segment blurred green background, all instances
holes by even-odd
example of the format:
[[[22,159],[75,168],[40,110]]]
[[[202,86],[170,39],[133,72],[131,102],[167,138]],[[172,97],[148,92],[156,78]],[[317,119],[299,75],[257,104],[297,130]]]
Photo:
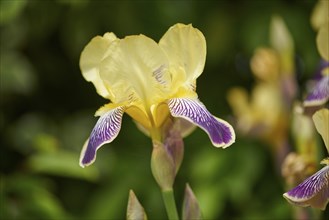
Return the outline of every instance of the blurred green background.
[[[106,32],[113,32],[119,37],[142,33],[158,41],[171,25],[178,23],[191,23],[205,34],[207,45],[207,59],[204,72],[198,80],[198,93],[201,100],[213,114],[229,121],[233,114],[226,100],[227,91],[234,86],[242,86],[250,90],[254,81],[249,65],[250,58],[257,47],[269,45],[269,23],[273,13],[282,16],[294,39],[296,51],[297,79],[301,88],[314,71],[319,60],[315,44],[315,33],[310,24],[310,16],[316,1],[295,0],[247,1],[242,0],[198,1],[155,1],[55,0],[51,1],[23,0],[0,0],[1,56],[1,108],[0,112],[1,128],[0,219],[69,219],[94,220],[109,219],[124,219],[125,215],[129,189],[133,189],[148,214],[149,219],[165,219],[166,215],[160,192],[150,172],[151,141],[138,130],[132,120],[126,115],[123,120],[122,130],[116,140],[100,149],[97,160],[93,166],[83,169],[78,164],[81,147],[89,135],[97,119],[93,116],[95,111],[108,101],[98,96],[92,84],[84,80],[79,69],[79,56],[85,45],[96,35],[102,35]],[[237,135],[237,142],[227,150],[215,149],[202,129],[198,129],[185,140],[185,157],[175,183],[175,193],[178,209],[181,208],[185,184],[188,182],[199,200],[205,219],[293,219],[292,207],[281,196],[285,191],[284,182],[274,165],[273,157],[266,144],[256,139]]]

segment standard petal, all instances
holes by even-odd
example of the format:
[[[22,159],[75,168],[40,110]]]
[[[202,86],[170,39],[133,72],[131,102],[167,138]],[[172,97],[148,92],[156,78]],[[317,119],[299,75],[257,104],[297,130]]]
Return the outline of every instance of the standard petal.
[[[164,91],[169,80],[168,65],[168,61],[166,56],[155,41],[143,35],[132,35],[121,40],[113,48],[111,55],[110,55],[102,61],[100,69],[100,77],[104,80],[106,85],[111,91],[115,97],[114,103],[123,102],[128,100],[135,103],[139,102],[151,104],[161,102],[159,99],[163,99]]]
[[[88,81],[93,83],[96,89],[98,94],[105,98],[110,99],[111,97],[109,92],[106,88],[103,81],[99,75],[99,66],[102,59],[106,56],[107,52],[110,48],[110,46],[113,42],[117,40],[116,36],[112,33],[107,33],[102,36],[97,36],[92,39],[84,49],[81,54],[80,61],[80,68],[82,72],[83,77]]]
[[[308,178],[303,182],[296,187],[289,191],[283,194],[284,198],[286,198],[292,204],[305,207],[306,206],[310,206],[324,210],[329,200],[329,166],[325,166],[319,171],[313,175]]]
[[[321,105],[325,103],[329,100],[329,75],[325,75],[318,81],[314,88],[307,97],[305,101],[304,102],[304,106],[317,106]]]
[[[317,111],[312,117],[315,127],[318,132],[322,137],[328,152],[329,154],[329,109],[325,108],[321,108],[323,109]]]
[[[222,147],[224,148],[230,146],[235,140],[235,134],[232,126],[225,121],[220,119],[213,116],[200,101],[196,99],[184,98],[176,98],[168,100],[168,104],[171,115],[175,117],[182,117],[195,124],[204,130],[209,136],[214,146],[218,147]]]
[[[328,41],[329,37],[329,20],[327,16],[327,22],[323,22],[325,23],[321,26],[317,35],[316,41],[317,43],[317,47],[320,54],[323,59],[329,61],[329,45]],[[326,12],[328,13],[328,11]],[[326,15],[328,16],[328,14]]]
[[[181,67],[185,70],[186,78],[185,82],[194,86],[195,81],[202,72],[204,68],[206,56],[206,43],[205,38],[201,32],[190,24],[188,25],[181,24],[177,24],[169,28],[159,42],[159,46],[164,50],[168,57],[171,66],[175,67],[174,69]],[[179,78],[179,76],[175,76],[173,71],[173,74],[172,78]]]
[[[80,157],[80,166],[83,167],[87,166],[91,164],[95,161],[96,157],[96,151],[103,145],[111,142],[115,139],[119,132],[121,128],[121,124],[122,118],[124,111],[124,107],[118,107],[111,110],[101,116],[98,120],[90,135],[88,143],[83,147]]]

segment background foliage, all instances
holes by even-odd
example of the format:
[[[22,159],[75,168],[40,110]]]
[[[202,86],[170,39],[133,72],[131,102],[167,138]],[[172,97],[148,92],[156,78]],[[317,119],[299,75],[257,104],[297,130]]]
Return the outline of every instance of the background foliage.
[[[316,1],[281,0],[265,1],[222,0],[218,1],[157,1],[53,0],[38,1],[34,0],[0,0],[1,56],[1,105],[0,116],[1,122],[0,219],[124,219],[129,189],[133,189],[151,219],[166,218],[160,192],[151,174],[150,168],[151,140],[143,135],[128,116],[124,117],[122,129],[117,139],[100,150],[97,161],[93,166],[83,169],[79,167],[78,160],[81,148],[97,119],[92,114],[107,101],[98,96],[92,84],[84,80],[79,69],[79,57],[82,50],[92,37],[113,31],[118,37],[142,33],[158,41],[168,28],[176,23],[191,23],[203,32],[207,41],[207,59],[204,73],[198,80],[198,94],[209,110],[217,116],[230,120],[231,112],[226,99],[227,91],[233,86],[243,86],[249,90],[254,83],[249,64],[250,58],[257,47],[269,45],[268,37],[270,18],[274,13],[283,17],[295,41],[298,84],[303,87],[315,69],[319,59],[315,44],[315,34],[310,25],[310,16]],[[286,191],[279,169],[275,166],[269,147],[259,140],[238,135],[236,144],[225,150],[215,149],[204,132],[199,129],[185,139],[185,157],[175,183],[175,194],[180,209],[185,183],[189,183],[197,196],[206,219],[292,219],[292,208],[281,196]]]

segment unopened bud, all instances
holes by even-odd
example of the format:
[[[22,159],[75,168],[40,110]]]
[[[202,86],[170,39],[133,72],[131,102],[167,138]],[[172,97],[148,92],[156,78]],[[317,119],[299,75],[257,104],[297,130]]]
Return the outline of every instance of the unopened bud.
[[[161,189],[164,191],[172,189],[172,188],[176,174],[176,170],[175,165],[173,158],[166,148],[162,143],[154,141],[153,146],[153,150],[151,160],[151,167],[153,175]]]
[[[143,207],[141,205],[136,196],[132,190],[130,190],[129,195],[129,197],[127,209],[127,220],[147,220],[147,216],[145,212]]]
[[[185,193],[183,204],[183,208],[182,217],[183,220],[191,220],[189,219],[197,220],[202,219],[202,215],[201,212],[198,202],[192,190],[188,184],[186,184]]]

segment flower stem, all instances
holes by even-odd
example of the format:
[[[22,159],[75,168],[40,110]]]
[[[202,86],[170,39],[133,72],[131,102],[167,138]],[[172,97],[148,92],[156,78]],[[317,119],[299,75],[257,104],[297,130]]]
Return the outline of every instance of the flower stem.
[[[179,219],[176,207],[173,191],[171,188],[170,190],[166,190],[162,191],[163,201],[164,199],[165,206],[169,220],[177,220]]]

